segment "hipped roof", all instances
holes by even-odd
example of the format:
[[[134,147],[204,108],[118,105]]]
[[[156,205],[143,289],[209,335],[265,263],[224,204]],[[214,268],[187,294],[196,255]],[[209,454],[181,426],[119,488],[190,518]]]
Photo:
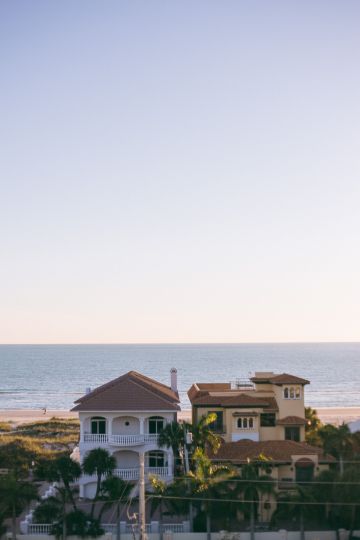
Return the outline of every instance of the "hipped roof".
[[[129,372],[95,389],[91,392],[83,396],[76,401],[77,405],[71,411],[175,411],[180,409],[178,393],[173,391],[171,388],[155,380],[145,376],[135,371],[129,371]]]

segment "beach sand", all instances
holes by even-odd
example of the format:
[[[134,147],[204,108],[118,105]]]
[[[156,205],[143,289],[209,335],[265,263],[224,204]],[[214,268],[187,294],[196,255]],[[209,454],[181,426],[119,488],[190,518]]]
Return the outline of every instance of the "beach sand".
[[[78,414],[67,410],[47,410],[45,415],[42,409],[33,410],[31,409],[4,409],[0,411],[0,421],[10,421],[15,425],[37,421],[43,421],[48,420],[53,417],[60,418],[78,418]],[[331,423],[338,425],[344,422],[348,423],[360,419],[360,407],[330,407],[328,408],[317,408],[318,415],[322,422],[327,423]],[[189,421],[191,420],[191,410],[184,410],[179,413],[179,419]]]
[[[40,409],[33,410],[31,409],[2,409],[0,412],[0,421],[8,421],[15,425],[26,423],[31,423],[37,421],[44,421],[49,420],[54,417],[57,418],[63,418],[68,419],[73,418],[77,419],[78,417],[77,413],[74,413],[67,410],[47,410],[45,415],[44,410]]]

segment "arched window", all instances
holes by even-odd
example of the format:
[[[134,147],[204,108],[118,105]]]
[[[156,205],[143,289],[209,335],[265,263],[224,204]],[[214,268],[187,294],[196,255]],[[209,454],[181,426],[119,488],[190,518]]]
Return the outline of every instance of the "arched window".
[[[295,397],[296,399],[300,399],[301,396],[300,387],[296,387],[295,390]]]
[[[249,428],[252,429],[253,427],[253,418],[249,418]]]
[[[245,418],[243,420],[243,428],[247,429],[248,427],[248,420],[249,419]]]
[[[159,416],[154,416],[149,418],[149,433],[152,434],[159,434],[163,428],[164,426],[164,418]]]
[[[295,398],[295,394],[294,387],[290,387],[290,399],[294,399]]]
[[[242,427],[242,418],[238,418],[237,421],[237,427],[241,429]]]
[[[103,417],[92,417],[91,420],[91,434],[105,434],[106,432],[106,419]]]
[[[289,391],[288,387],[285,387],[284,390],[284,398],[287,399],[289,398]]]

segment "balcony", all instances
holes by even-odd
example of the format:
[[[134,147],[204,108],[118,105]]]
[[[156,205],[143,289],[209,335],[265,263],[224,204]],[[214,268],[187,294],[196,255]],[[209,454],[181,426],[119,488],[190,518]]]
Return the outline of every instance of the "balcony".
[[[148,444],[153,444],[157,445],[158,441],[158,434],[145,434],[123,435],[113,434],[115,435],[101,434],[84,434],[82,443],[93,444],[91,445],[98,444],[102,445],[105,444],[109,444],[113,446],[128,447],[141,445]]]
[[[140,471],[140,467],[134,467],[132,468],[118,468],[113,470],[112,473],[113,476],[120,478],[124,480],[135,481],[139,480]],[[168,465],[165,467],[145,467],[145,476],[148,477],[151,475],[162,477],[167,477],[171,476]],[[83,475],[82,477],[83,483],[91,482],[92,481],[96,481],[96,475]]]
[[[136,468],[115,469],[112,474],[125,480],[138,480],[139,476],[140,468],[136,466]],[[165,477],[169,476],[169,467],[145,467],[145,476],[153,475],[156,476]]]

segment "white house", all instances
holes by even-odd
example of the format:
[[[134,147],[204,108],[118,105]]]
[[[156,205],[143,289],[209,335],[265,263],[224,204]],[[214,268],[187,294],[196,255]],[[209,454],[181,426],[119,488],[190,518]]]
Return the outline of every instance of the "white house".
[[[117,466],[113,474],[127,480],[138,480],[139,476],[140,453],[145,455],[145,475],[154,474],[167,481],[171,481],[173,477],[174,463],[172,449],[160,448],[158,444],[158,434],[166,424],[177,420],[177,413],[180,409],[177,387],[177,371],[173,368],[171,372],[171,383],[169,387],[134,371],[129,372],[89,392],[76,401],[77,405],[71,410],[79,412],[80,428],[80,436],[79,449],[81,463],[88,450],[99,447],[107,449],[116,459]],[[83,476],[80,480],[80,496],[90,498],[94,496],[96,484],[95,477]]]

